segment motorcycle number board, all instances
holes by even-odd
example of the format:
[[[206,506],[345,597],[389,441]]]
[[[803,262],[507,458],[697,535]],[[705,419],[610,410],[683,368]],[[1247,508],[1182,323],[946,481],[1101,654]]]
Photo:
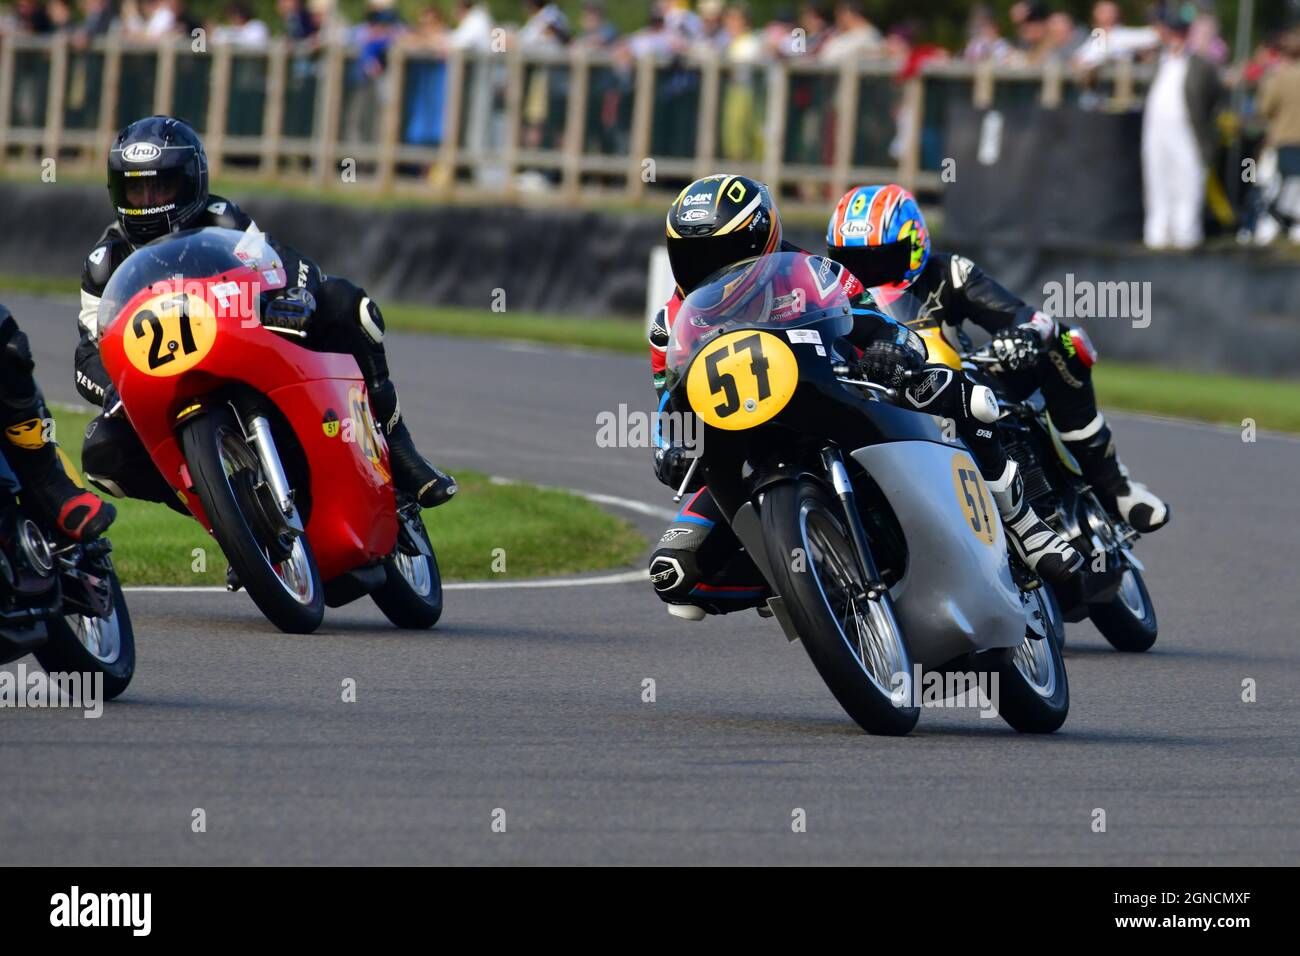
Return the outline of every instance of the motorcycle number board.
[[[694,412],[708,425],[725,430],[742,430],[760,425],[778,414],[788,403],[798,384],[798,362],[789,346],[773,334],[755,330],[743,330],[722,335],[702,349],[693,362],[687,376],[687,398]]]
[[[217,335],[217,317],[203,297],[182,292],[167,292],[148,299],[133,314],[123,333],[123,345],[127,358],[139,372],[153,376],[174,376],[196,367],[211,349]]]
[[[952,462],[952,478],[958,505],[972,534],[984,544],[992,545],[997,535],[997,526],[994,522],[994,505],[991,496],[974,462],[969,455],[960,452],[954,455]]]

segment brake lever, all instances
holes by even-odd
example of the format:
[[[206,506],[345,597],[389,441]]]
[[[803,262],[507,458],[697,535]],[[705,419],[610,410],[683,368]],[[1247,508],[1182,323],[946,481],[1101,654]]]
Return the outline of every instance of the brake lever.
[[[898,394],[897,390],[868,381],[853,379],[842,377],[837,377],[837,381],[843,384],[854,385],[882,393],[891,398],[896,398]]]

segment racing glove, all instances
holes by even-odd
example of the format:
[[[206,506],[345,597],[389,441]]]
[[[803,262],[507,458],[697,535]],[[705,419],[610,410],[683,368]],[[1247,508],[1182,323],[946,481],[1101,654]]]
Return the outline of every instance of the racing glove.
[[[266,300],[263,305],[262,324],[270,330],[300,338],[305,338],[316,309],[316,302],[312,293],[304,287],[296,287],[285,290],[281,295]]]
[[[924,357],[915,350],[907,345],[889,341],[877,341],[867,345],[859,361],[859,369],[867,380],[892,388],[900,387],[907,381],[909,374],[918,370],[924,365]]]
[[[1037,330],[1031,326],[1021,325],[1004,328],[993,334],[990,344],[994,355],[1003,368],[1009,371],[1015,371],[1030,366],[1036,358],[1043,343]]]
[[[668,446],[656,448],[654,457],[656,476],[659,481],[675,491],[682,485],[694,459],[689,455],[689,450],[681,446]],[[684,490],[690,491],[699,486],[699,469],[692,481],[692,486]]]

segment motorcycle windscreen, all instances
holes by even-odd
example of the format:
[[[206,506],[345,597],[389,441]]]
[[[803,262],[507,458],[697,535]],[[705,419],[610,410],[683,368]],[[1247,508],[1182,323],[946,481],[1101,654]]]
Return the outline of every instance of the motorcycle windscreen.
[[[160,285],[178,293],[186,280],[230,279],[234,285],[231,295],[241,291],[247,298],[252,309],[260,293],[285,287],[286,279],[283,263],[264,235],[252,224],[246,231],[209,227],[170,234],[137,249],[114,271],[101,296],[98,313],[98,329],[101,337],[120,316],[124,308],[141,290]]]
[[[782,332],[822,322],[830,322],[829,335],[844,336],[853,328],[848,298],[842,287],[843,267],[831,260],[801,252],[783,252],[744,260],[717,272],[698,287],[683,302],[674,319],[666,352],[666,367],[670,389],[702,349],[723,334],[740,329]]]

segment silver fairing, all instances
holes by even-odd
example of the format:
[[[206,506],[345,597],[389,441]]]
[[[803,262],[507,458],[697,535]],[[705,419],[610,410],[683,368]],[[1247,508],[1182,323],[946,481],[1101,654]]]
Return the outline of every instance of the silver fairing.
[[[879,485],[897,516],[907,542],[908,566],[904,576],[890,592],[912,659],[926,668],[936,668],[967,652],[1016,646],[1024,640],[1025,619],[1019,591],[1012,580],[1007,561],[1006,542],[993,498],[967,450],[925,441],[906,441],[864,447],[851,453]]]

